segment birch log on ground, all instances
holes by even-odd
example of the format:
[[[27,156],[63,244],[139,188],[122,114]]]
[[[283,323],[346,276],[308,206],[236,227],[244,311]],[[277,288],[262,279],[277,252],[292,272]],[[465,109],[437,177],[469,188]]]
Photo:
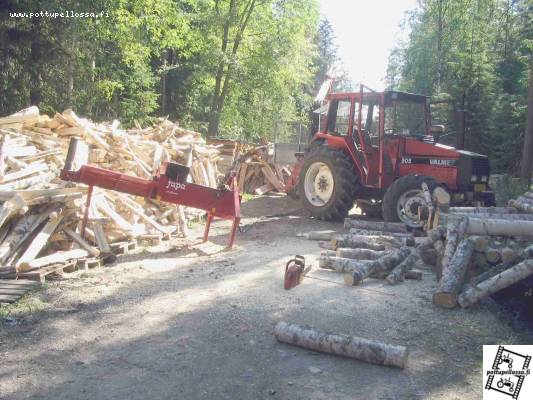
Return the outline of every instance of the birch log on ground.
[[[407,233],[407,229],[404,223],[380,221],[372,221],[356,219],[346,218],[344,221],[344,226],[347,230],[352,228],[366,230],[387,232],[400,233]]]
[[[460,295],[458,299],[459,305],[464,308],[473,305],[482,299],[526,278],[533,274],[533,259],[527,259],[520,263],[486,280],[481,282],[476,285],[467,287]]]
[[[373,274],[380,274],[391,270],[409,256],[411,252],[408,247],[403,247],[398,250],[390,253],[368,264],[354,265],[355,268],[344,276],[345,283],[348,285],[353,286],[360,284],[363,280]],[[356,261],[351,261],[356,263]]]
[[[339,235],[331,240],[331,244],[332,248],[336,249],[340,247],[360,248],[381,251],[385,250],[386,248],[385,244],[381,240],[370,237],[368,237],[357,235]]]
[[[336,251],[336,256],[338,257],[354,259],[361,260],[375,260],[385,255],[387,253],[384,251],[377,251],[369,249],[342,248],[338,248]]]
[[[406,273],[415,265],[419,258],[419,255],[415,252],[410,252],[412,253],[408,256],[389,273],[385,279],[390,284],[395,284],[404,281]]]
[[[455,213],[464,214],[491,214],[489,215],[504,214],[515,213],[518,211],[512,207],[450,207],[448,212],[451,214]]]
[[[513,208],[522,212],[529,213],[533,213],[533,204],[532,204],[524,199],[509,200],[509,205]]]
[[[411,270],[406,271],[405,275],[405,279],[414,280],[422,280],[423,276],[423,272],[421,270],[413,269]]]
[[[353,235],[376,236],[388,236],[400,241],[404,241],[410,238],[412,238],[412,234],[408,233],[403,233],[386,231],[361,229],[351,228],[348,233]]]
[[[357,268],[361,268],[369,264],[375,262],[371,260],[357,260],[346,258],[337,257],[333,251],[333,256],[330,252],[326,253],[323,252],[320,257],[319,262],[319,267],[325,269],[329,269],[334,270],[338,272],[345,273],[352,271]]]
[[[437,290],[433,295],[433,303],[436,305],[447,308],[453,308],[457,306],[457,298],[463,284],[467,269],[470,263],[473,254],[474,248],[473,242],[468,239],[464,239],[458,246],[456,251],[453,257],[448,264],[443,266],[443,273]]]
[[[437,256],[434,248],[434,244],[437,240],[441,240],[445,236],[446,232],[446,228],[441,226],[428,232],[428,236],[424,238],[417,246],[417,250],[422,260],[425,264],[432,265],[436,265],[437,260]]]
[[[406,347],[387,344],[384,343],[347,335],[326,333],[318,331],[308,327],[304,327],[281,321],[275,326],[274,335],[278,341],[305,348],[326,353],[338,355],[355,359],[375,364],[404,368],[408,357],[408,351]]]
[[[442,272],[443,266],[442,261],[444,254],[445,248],[445,244],[443,240],[437,240],[434,244],[434,248],[436,252],[436,260],[435,267],[434,269],[437,281],[441,281],[440,280],[442,276]]]
[[[469,219],[468,227],[466,233],[470,235],[504,236],[533,237],[533,221],[512,221],[500,219],[474,219]]]
[[[438,225],[441,226],[443,225],[446,226],[448,221],[452,218],[462,216],[467,217],[471,219],[482,219],[480,220],[488,219],[493,219],[513,221],[521,220],[524,221],[533,221],[533,214],[527,214],[523,213],[517,214],[483,214],[479,213],[473,214],[461,213],[447,214],[443,213],[439,213],[438,220]]]
[[[302,237],[309,240],[325,241],[329,241],[330,240],[335,236],[336,232],[331,230],[326,230],[324,231],[313,231],[301,233],[297,234],[297,237]]]
[[[454,254],[460,241],[463,239],[468,226],[469,220],[465,217],[457,217],[459,218],[454,218],[448,222],[447,227],[446,240],[446,244],[444,252],[442,259],[442,268],[445,269],[447,265],[450,261]]]

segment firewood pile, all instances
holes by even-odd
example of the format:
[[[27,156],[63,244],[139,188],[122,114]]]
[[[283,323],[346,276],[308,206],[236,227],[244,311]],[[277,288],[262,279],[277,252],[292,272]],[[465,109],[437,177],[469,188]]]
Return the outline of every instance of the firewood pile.
[[[477,208],[473,207],[450,207],[437,210],[428,235],[418,247],[418,252],[425,263],[433,265],[438,281],[438,287],[433,296],[433,303],[438,306],[452,308],[459,306],[468,307],[497,292],[521,281],[533,274],[533,193],[527,193],[509,202],[508,207]]]
[[[164,161],[173,161],[190,166],[190,182],[215,188],[222,175],[217,168],[221,145],[207,145],[199,133],[185,129],[166,119],[160,119],[155,125],[143,128],[137,124],[136,128],[125,130],[120,128],[118,120],[108,124],[98,124],[77,116],[71,109],[51,117],[40,114],[37,107],[33,106],[0,120],[0,277],[16,277],[51,265],[89,257],[98,257],[112,252],[114,243],[126,241],[150,239],[155,240],[173,235],[186,235],[188,222],[204,213],[196,210],[95,188],[85,238],[79,234],[87,191],[85,187],[64,182],[57,177],[65,159],[70,137],[82,138],[90,146],[89,163],[105,168],[145,178],[152,177]]]
[[[320,268],[335,271],[343,274],[345,284],[352,286],[362,284],[365,279],[370,278],[383,279],[389,284],[393,285],[408,279],[422,280],[422,271],[416,268],[420,263],[419,256],[414,246],[419,238],[414,238],[406,229],[405,225],[400,223],[388,223],[354,219],[346,219],[344,224],[349,233],[339,234],[331,232],[309,232],[299,235],[310,240],[318,240],[321,251],[318,264]]]
[[[261,146],[251,146],[242,149],[242,154],[236,159],[232,170],[237,171],[239,189],[241,193],[247,193],[261,195],[276,191],[280,193],[284,193],[286,183],[291,173],[289,166],[281,166],[272,162],[272,147],[267,145]]]

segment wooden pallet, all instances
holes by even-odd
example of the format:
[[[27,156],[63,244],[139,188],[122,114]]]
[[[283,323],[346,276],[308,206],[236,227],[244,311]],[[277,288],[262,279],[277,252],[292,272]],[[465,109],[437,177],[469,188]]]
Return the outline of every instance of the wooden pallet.
[[[139,236],[136,238],[138,245],[148,247],[153,246],[157,246],[161,244],[163,239],[163,235],[160,235],[155,234],[151,235],[143,235]]]
[[[78,269],[83,271],[87,271],[91,268],[101,267],[102,263],[102,262],[101,258],[97,257],[92,257],[94,258],[87,258],[78,260]]]
[[[0,303],[14,303],[29,291],[33,290],[39,287],[40,283],[29,280],[22,279],[20,280],[5,280],[1,279],[0,282]]]
[[[137,245],[136,241],[129,241],[127,242],[121,242],[111,243],[110,245],[111,249],[114,254],[128,254],[136,250],[137,249]]]
[[[78,260],[73,260],[62,263],[54,264],[40,268],[36,270],[18,273],[18,279],[26,279],[43,283],[45,280],[46,276],[55,273],[69,272],[74,271]]]

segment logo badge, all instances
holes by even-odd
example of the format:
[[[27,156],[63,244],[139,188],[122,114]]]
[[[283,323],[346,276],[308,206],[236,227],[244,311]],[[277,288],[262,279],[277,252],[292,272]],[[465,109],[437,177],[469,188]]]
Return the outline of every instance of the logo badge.
[[[489,345],[483,345],[483,352],[484,389],[483,396],[483,400],[529,399],[533,398],[533,378],[530,377],[531,372],[529,367],[533,353],[533,345],[507,345],[503,346]]]

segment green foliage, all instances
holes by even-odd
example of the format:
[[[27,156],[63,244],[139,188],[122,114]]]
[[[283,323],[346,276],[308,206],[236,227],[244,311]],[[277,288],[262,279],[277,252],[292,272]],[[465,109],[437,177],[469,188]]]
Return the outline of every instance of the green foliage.
[[[155,116],[166,115],[194,128],[203,130],[207,129],[218,67],[223,61],[224,73],[228,78],[228,88],[220,114],[220,132],[227,136],[256,140],[270,136],[277,121],[305,118],[311,102],[317,75],[324,73],[330,54],[317,55],[318,9],[317,0],[99,0],[88,3],[74,0],[6,0],[0,14],[0,115],[7,115],[31,104],[38,104],[42,111],[50,113],[72,106],[79,114],[98,120],[118,118],[127,126],[135,121],[146,122]],[[101,18],[13,18],[8,14],[27,10],[93,12],[105,12]],[[251,2],[255,4],[237,51],[232,55],[232,41],[225,53],[221,49],[224,27],[229,22],[229,39],[238,36],[239,18]],[[236,13],[229,15],[230,4],[235,4]]]
[[[408,43],[399,45],[390,53],[387,80],[390,87],[440,97],[444,93],[457,101],[454,107],[459,108],[458,101],[465,95],[467,115],[467,148],[490,155],[495,171],[509,171],[515,168],[522,146],[527,98],[527,73],[532,54],[531,41],[533,37],[531,25],[532,6],[525,0],[423,0],[410,15],[408,22],[411,30]],[[456,124],[451,113],[448,123],[453,128]]]

